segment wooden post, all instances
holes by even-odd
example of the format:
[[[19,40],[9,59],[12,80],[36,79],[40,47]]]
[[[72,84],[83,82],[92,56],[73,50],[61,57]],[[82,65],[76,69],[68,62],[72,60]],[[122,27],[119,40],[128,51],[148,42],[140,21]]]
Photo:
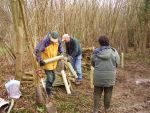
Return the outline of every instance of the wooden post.
[[[11,99],[10,107],[9,108],[7,112],[8,113],[10,113],[14,105],[14,99]]]
[[[57,56],[49,59],[44,60],[45,63],[48,63],[53,62],[63,59],[65,60],[63,62],[67,67],[68,65],[68,69],[69,68],[71,72],[75,77],[76,79],[78,77],[70,62],[68,62],[64,59],[67,59],[62,55],[61,56]]]
[[[22,49],[21,51],[23,43],[22,41],[24,38],[27,43],[29,50],[30,56],[32,60],[32,62],[34,66],[34,72],[35,82],[35,86],[36,102],[39,103],[44,103],[44,99],[42,95],[42,90],[40,85],[40,81],[39,78],[35,72],[39,67],[36,62],[36,60],[34,56],[33,55],[33,51],[34,51],[33,49],[31,37],[30,38],[29,33],[27,27],[27,21],[25,19],[25,14],[24,1],[22,0],[11,0],[10,2],[12,11],[13,19],[15,27],[16,37],[18,38],[17,41],[17,48],[19,48],[18,51],[18,57],[16,54],[16,74],[18,75],[16,75],[18,79],[21,79],[22,71],[22,61],[21,57],[22,53],[21,55]]]
[[[74,76],[76,77],[74,78],[78,78],[76,71],[75,71],[70,62],[64,61],[63,61],[66,66],[68,66],[68,67],[73,75]]]
[[[71,91],[68,83],[66,74],[64,70],[61,71],[61,72],[64,83],[67,93],[67,94],[71,94]]]
[[[93,65],[92,67],[91,65],[90,77],[90,87],[93,88],[94,88],[93,81],[94,69]],[[93,45],[92,49],[94,52],[95,47]]]
[[[23,73],[22,69],[23,71],[22,66],[22,61],[23,49],[22,51],[23,47],[23,40],[25,35],[24,34],[24,28],[22,19],[21,10],[19,8],[19,2],[16,0],[11,0],[10,2],[12,15],[13,17],[14,26],[16,39],[16,43],[17,47],[15,48],[16,50],[16,54],[15,52],[16,56],[16,61],[15,66],[16,64],[15,68],[16,78],[17,80],[21,80],[21,78]]]
[[[121,68],[124,68],[124,53],[122,51],[121,56]]]
[[[59,56],[58,56],[44,60],[45,64],[46,63],[54,62],[65,58],[63,57],[65,56],[61,55]]]
[[[93,84],[93,80],[94,68],[95,67],[91,66],[90,79],[90,87],[93,88],[94,88]]]

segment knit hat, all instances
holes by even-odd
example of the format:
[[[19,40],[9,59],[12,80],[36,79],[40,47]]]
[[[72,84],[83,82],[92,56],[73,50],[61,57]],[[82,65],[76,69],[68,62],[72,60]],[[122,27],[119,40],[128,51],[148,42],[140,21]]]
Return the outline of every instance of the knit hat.
[[[52,32],[51,34],[51,38],[50,38],[52,42],[58,43],[56,42],[58,42],[58,38],[59,36],[58,32],[54,31],[56,32]]]

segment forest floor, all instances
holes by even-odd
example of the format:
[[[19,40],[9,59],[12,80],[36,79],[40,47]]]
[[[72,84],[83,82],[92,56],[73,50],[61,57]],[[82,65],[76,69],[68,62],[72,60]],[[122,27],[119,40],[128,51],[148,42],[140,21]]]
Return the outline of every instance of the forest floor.
[[[150,84],[146,84],[138,85],[136,83],[137,80],[142,79],[150,79],[150,64],[141,62],[142,61],[130,60],[129,59],[125,61],[125,67],[124,69],[118,68],[117,71],[117,79],[116,84],[113,91],[113,95],[111,105],[111,112],[109,113],[150,113]],[[74,90],[73,94],[67,96],[64,86],[59,87],[55,87],[54,92],[55,92],[54,96],[54,100],[58,111],[58,113],[92,113],[93,105],[93,89],[90,88],[89,71],[84,74],[82,85],[78,86],[72,84]],[[29,88],[31,89],[24,87],[21,88],[22,96],[19,100],[15,100],[15,105],[13,109],[12,113],[38,113],[42,112],[45,113],[44,109],[39,108],[35,105],[34,88]],[[4,85],[9,76],[14,75],[12,67],[5,62],[4,62],[3,58],[0,58],[0,97],[5,98],[7,98],[7,96],[4,92]],[[103,96],[101,100],[101,105],[100,109],[101,113],[103,113]]]

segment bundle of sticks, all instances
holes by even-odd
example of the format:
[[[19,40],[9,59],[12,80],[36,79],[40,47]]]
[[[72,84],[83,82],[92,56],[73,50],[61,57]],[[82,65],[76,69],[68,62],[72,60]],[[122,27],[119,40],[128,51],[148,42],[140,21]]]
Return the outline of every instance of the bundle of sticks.
[[[82,48],[83,59],[82,60],[82,65],[83,69],[88,70],[90,70],[91,62],[91,57],[94,47],[89,47],[91,48]]]

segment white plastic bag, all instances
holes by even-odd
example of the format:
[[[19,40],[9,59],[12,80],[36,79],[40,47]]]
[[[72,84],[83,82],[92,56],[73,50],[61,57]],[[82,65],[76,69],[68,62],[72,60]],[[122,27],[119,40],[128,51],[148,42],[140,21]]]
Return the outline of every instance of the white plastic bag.
[[[13,80],[9,80],[5,85],[5,86],[7,90],[8,96],[11,98],[16,99],[20,98],[21,94],[20,89],[20,81],[12,79]]]

